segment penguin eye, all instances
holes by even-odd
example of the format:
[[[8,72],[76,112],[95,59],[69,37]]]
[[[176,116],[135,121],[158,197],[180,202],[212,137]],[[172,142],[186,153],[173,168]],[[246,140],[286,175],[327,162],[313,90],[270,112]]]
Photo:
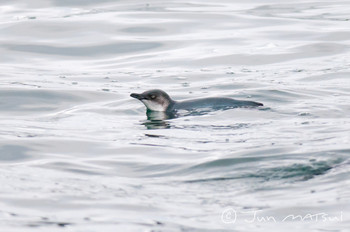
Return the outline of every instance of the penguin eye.
[[[151,99],[155,99],[157,97],[155,95],[151,95],[150,97]]]

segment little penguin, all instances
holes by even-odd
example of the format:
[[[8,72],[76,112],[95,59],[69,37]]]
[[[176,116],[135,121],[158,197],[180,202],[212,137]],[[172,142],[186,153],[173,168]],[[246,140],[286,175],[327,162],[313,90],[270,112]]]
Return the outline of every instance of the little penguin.
[[[171,112],[176,112],[180,110],[194,110],[206,108],[219,109],[227,109],[241,107],[254,107],[263,106],[263,104],[258,102],[250,101],[236,100],[231,98],[223,97],[213,97],[194,99],[189,100],[179,101],[172,100],[168,94],[162,90],[157,89],[153,89],[144,92],[140,94],[136,93],[132,93],[130,96],[139,100],[146,106],[148,111]]]

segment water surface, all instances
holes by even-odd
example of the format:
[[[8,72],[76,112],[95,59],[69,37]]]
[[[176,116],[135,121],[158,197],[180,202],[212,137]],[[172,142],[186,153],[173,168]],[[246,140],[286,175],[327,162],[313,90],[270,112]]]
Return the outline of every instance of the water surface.
[[[1,2],[0,11],[0,79],[0,184],[0,225],[3,231],[236,231],[347,231],[350,225],[349,155],[350,151],[350,78],[349,3],[345,1],[295,1],[291,3],[276,1],[104,1],[37,1],[29,3],[25,1]],[[153,88],[164,89],[176,100],[213,96],[221,96],[263,102],[265,107],[257,109],[242,108],[214,111],[161,120],[148,119],[143,104],[128,96],[133,92],[141,92]]]

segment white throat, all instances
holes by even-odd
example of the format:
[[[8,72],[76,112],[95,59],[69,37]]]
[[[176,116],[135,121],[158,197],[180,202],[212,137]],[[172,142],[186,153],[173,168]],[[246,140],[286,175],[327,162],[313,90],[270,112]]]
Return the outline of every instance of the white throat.
[[[141,100],[148,109],[154,111],[166,111],[165,105],[164,107],[162,104],[160,104],[157,102],[149,100],[144,99],[142,100]]]

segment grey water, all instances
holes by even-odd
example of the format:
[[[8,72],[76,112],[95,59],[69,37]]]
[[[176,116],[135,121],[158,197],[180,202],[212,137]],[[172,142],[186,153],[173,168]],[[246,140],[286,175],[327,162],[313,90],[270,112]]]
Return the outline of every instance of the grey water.
[[[249,1],[205,0],[96,1],[20,0],[0,2],[0,231],[19,231],[284,231],[348,231],[350,221],[350,2],[343,0]],[[265,106],[257,109],[241,108],[194,113],[174,118],[152,119],[141,103],[128,95],[133,92],[141,92],[153,88],[163,89],[175,100],[220,96],[243,100],[262,102]]]

